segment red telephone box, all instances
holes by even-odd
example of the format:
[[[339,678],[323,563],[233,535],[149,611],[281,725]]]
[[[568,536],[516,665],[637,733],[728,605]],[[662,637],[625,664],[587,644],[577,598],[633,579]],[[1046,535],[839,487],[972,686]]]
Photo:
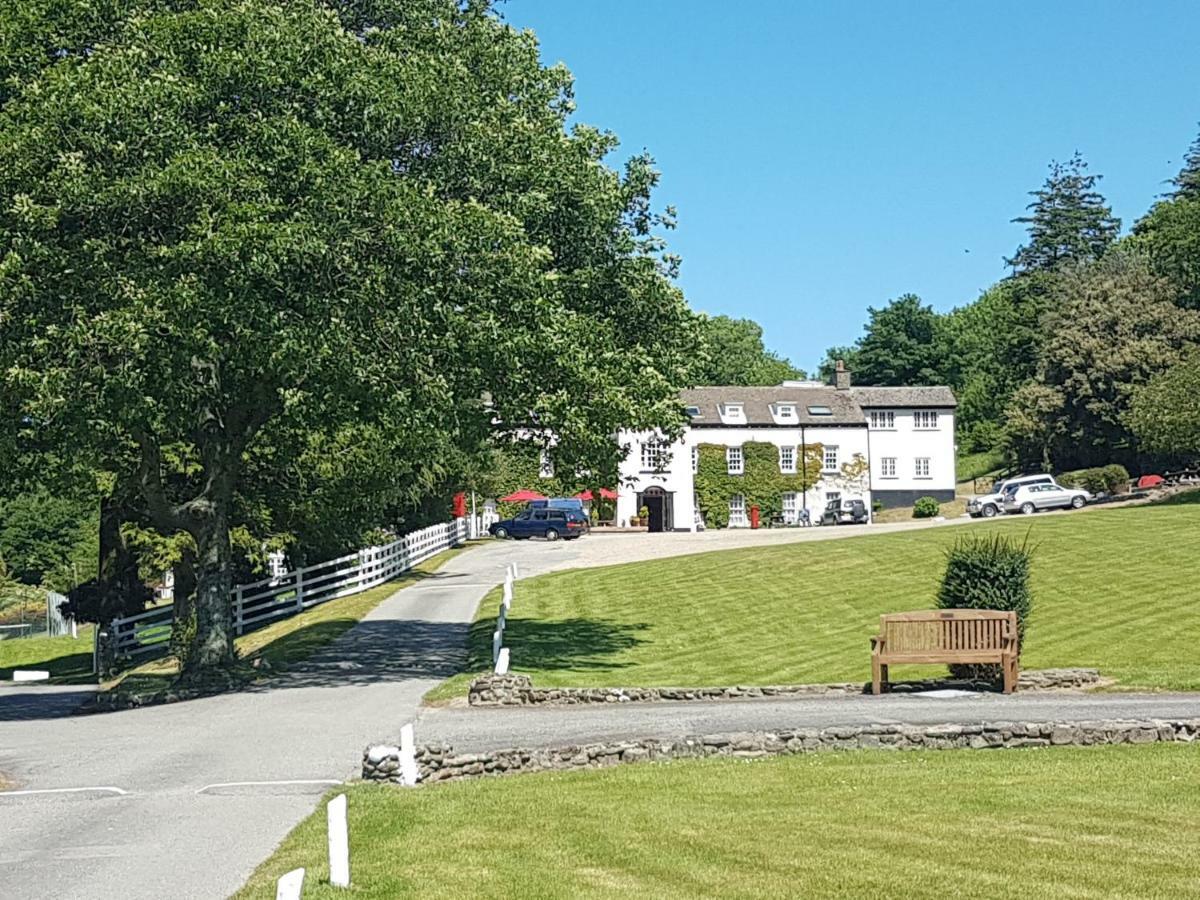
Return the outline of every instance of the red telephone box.
[[[760,508],[757,504],[750,507],[750,524],[752,529],[756,529],[759,528],[760,522]]]
[[[459,492],[454,495],[453,500],[453,516],[456,518],[462,518],[466,516],[466,499],[465,492]]]

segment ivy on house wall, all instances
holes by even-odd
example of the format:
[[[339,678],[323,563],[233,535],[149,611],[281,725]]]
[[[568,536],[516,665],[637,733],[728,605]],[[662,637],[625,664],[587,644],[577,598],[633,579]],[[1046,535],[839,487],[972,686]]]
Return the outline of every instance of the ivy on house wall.
[[[796,448],[796,474],[780,473],[778,448],[776,444],[761,442],[742,443],[744,471],[740,476],[727,473],[726,449],[724,445],[700,444],[698,466],[694,481],[699,506],[707,526],[717,528],[727,527],[729,519],[729,499],[736,494],[744,495],[748,517],[750,507],[757,505],[764,523],[771,515],[782,514],[782,494],[790,492],[801,493],[812,488],[821,478],[823,461],[823,444],[805,445],[805,457],[801,459],[800,448]]]

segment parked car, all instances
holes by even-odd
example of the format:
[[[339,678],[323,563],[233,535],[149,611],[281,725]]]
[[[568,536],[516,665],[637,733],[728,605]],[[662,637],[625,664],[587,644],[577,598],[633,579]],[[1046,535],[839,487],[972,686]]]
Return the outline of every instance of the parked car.
[[[1042,484],[1054,484],[1054,477],[1043,473],[1016,477],[996,482],[993,486],[990,494],[973,498],[967,502],[967,511],[970,516],[975,518],[982,517],[989,518],[1004,512],[1005,491],[1015,486]]]
[[[542,537],[549,541],[578,538],[587,530],[587,518],[571,510],[528,507],[512,518],[498,521],[489,526],[489,533],[498,538],[511,538],[520,539],[535,537]]]
[[[1055,483],[1046,484],[1016,485],[1006,490],[1004,504],[1005,512],[1019,511],[1024,514],[1031,514],[1039,510],[1062,508],[1082,508],[1092,499],[1092,495],[1083,490],[1063,488]]]
[[[528,503],[529,508],[534,509],[544,508],[565,510],[573,512],[583,519],[586,531],[590,529],[590,518],[581,500],[573,497],[553,497],[540,500],[535,500]]]
[[[869,522],[869,514],[863,500],[857,499],[835,500],[827,503],[820,520],[820,525],[857,524],[864,524]]]

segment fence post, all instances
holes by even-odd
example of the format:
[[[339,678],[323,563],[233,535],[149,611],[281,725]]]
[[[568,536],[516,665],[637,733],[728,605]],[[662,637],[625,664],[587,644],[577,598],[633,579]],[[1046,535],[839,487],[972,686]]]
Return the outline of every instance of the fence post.
[[[242,635],[244,630],[243,593],[243,588],[240,584],[235,587],[234,609],[235,619],[235,629],[238,636]]]
[[[299,611],[303,608],[303,569],[296,569],[295,586],[296,596],[294,601],[296,610]]]

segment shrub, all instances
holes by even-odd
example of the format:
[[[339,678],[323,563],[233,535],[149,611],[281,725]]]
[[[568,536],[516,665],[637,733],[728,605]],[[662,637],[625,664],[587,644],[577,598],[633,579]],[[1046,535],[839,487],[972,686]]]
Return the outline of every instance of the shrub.
[[[1101,470],[1104,483],[1107,490],[1112,493],[1126,492],[1130,480],[1130,476],[1126,468],[1119,464],[1110,464]]]
[[[883,511],[884,505],[881,500],[874,500],[872,504],[872,509],[874,513],[878,513]]]
[[[938,606],[945,609],[985,609],[1017,612],[1019,648],[1023,645],[1027,620],[1033,607],[1030,583],[1030,568],[1034,550],[1028,544],[1028,536],[1019,544],[1010,537],[1000,534],[981,534],[959,538],[947,552],[947,566],[938,592]],[[995,665],[954,665],[949,668],[956,677],[996,679],[1000,676],[1000,667]]]
[[[940,515],[940,503],[934,498],[926,496],[918,499],[914,505],[913,510],[913,518],[932,518]]]

